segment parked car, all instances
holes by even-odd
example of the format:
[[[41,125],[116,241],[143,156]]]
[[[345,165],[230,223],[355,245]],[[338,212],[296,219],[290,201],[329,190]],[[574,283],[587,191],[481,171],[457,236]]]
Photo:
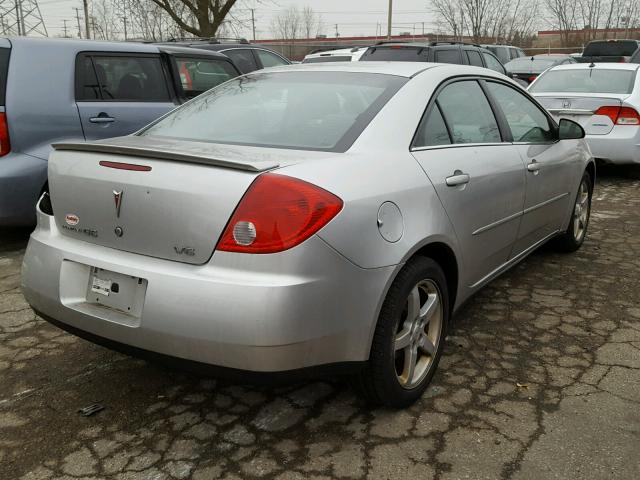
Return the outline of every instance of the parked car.
[[[637,50],[631,58],[630,61],[630,63],[640,63],[640,50]]]
[[[222,53],[229,57],[243,74],[269,67],[287,65],[292,64],[289,60],[277,52],[261,45],[253,44],[244,39],[188,39],[178,40],[161,44],[159,45],[179,45],[188,47],[213,51]]]
[[[99,139],[132,133],[190,98],[239,74],[232,62],[223,55],[206,51],[131,43],[103,42],[66,39],[19,37],[0,39],[0,168],[0,226],[17,225],[33,225],[35,221],[35,204],[45,187],[47,179],[47,159],[54,141]]]
[[[606,63],[629,62],[631,58],[640,47],[640,41],[628,39],[614,39],[610,40],[595,40],[588,43],[585,48],[581,57],[576,58],[579,63]]]
[[[594,157],[605,162],[618,164],[629,163],[640,163],[640,82],[640,65],[628,63],[610,64],[579,64],[559,66],[545,72],[530,85],[529,90],[536,98],[556,119],[567,118],[580,123],[586,132],[586,139]]]
[[[514,59],[526,56],[525,52],[521,48],[513,46],[505,45],[488,44],[484,44],[482,47],[492,52],[501,62],[504,65]]]
[[[302,63],[324,63],[329,62],[352,61],[358,61],[367,49],[369,47],[353,47],[351,48],[319,51],[313,52],[305,56]]]
[[[576,59],[568,55],[558,54],[542,54],[529,57],[522,57],[511,61],[504,66],[507,71],[514,79],[519,79],[529,84],[539,75],[547,69],[559,65],[572,64],[576,63]]]
[[[134,135],[96,142],[57,144],[49,162],[50,198],[45,193],[38,207],[38,228],[33,232],[24,259],[21,283],[26,299],[39,315],[66,330],[112,348],[147,357],[176,359],[237,377],[248,371],[261,378],[277,372],[288,375],[346,372],[355,374],[367,397],[376,402],[401,408],[419,398],[437,369],[451,315],[480,288],[554,236],[565,251],[577,250],[585,240],[595,171],[580,125],[563,118],[558,125],[532,97],[501,75],[480,67],[388,62],[288,66],[238,77],[193,100]]]

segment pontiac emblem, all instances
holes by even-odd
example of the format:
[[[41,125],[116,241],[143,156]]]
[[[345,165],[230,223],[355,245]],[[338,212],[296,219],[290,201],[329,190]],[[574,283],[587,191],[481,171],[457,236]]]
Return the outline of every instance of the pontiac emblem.
[[[564,101],[563,99],[562,106],[564,108],[570,108],[571,106],[571,101],[567,99],[565,99]]]
[[[120,211],[122,203],[123,191],[119,191],[113,190],[114,199],[115,203],[116,213],[117,218],[121,217],[120,216]]]

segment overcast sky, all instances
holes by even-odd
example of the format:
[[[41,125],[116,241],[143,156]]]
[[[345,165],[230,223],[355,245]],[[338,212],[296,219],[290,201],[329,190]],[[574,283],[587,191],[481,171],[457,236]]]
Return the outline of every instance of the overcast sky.
[[[329,36],[335,36],[337,23],[340,36],[376,35],[377,23],[386,33],[386,15],[389,0],[293,0],[265,1],[258,3],[253,0],[240,0],[234,10],[239,17],[250,18],[250,7],[255,6],[256,26],[258,38],[271,38],[272,34],[270,26],[273,18],[292,4],[300,7],[309,6],[322,15],[325,33]],[[433,31],[437,28],[432,14],[427,8],[428,0],[394,0],[393,33],[398,34],[405,31],[421,33],[424,23],[426,31]],[[62,35],[64,22],[66,18],[69,34],[77,36],[77,24],[74,7],[78,7],[82,15],[82,0],[39,0],[41,10],[50,36]],[[249,28],[242,34],[247,38],[251,38],[251,32]]]

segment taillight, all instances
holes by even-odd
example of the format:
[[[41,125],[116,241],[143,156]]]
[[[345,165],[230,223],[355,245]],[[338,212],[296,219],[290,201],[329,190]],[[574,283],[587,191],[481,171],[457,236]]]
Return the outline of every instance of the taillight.
[[[339,213],[343,206],[342,200],[331,193],[317,186],[301,180],[283,175],[267,173],[258,177],[248,189],[231,218],[217,246],[217,250],[231,252],[264,254],[283,251],[298,245],[318,231]]]
[[[533,75],[529,77],[528,78],[528,82],[530,83],[534,81],[537,77],[537,75]]]
[[[636,110],[630,107],[608,106],[603,106],[597,109],[594,115],[603,115],[609,117],[614,124],[621,125],[640,125],[640,116]]]
[[[0,156],[7,155],[11,150],[10,141],[9,136],[8,125],[5,113],[0,113]]]

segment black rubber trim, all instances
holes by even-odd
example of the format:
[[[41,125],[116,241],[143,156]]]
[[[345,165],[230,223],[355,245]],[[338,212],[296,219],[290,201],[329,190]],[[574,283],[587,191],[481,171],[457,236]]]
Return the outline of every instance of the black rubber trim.
[[[127,355],[163,365],[175,369],[224,379],[240,383],[250,383],[262,385],[277,385],[313,379],[350,375],[360,372],[367,363],[366,361],[358,362],[344,362],[334,363],[278,372],[259,372],[223,367],[171,356],[135,347],[105,338],[74,327],[54,319],[36,310],[36,314],[51,324],[71,334],[95,344]]]

